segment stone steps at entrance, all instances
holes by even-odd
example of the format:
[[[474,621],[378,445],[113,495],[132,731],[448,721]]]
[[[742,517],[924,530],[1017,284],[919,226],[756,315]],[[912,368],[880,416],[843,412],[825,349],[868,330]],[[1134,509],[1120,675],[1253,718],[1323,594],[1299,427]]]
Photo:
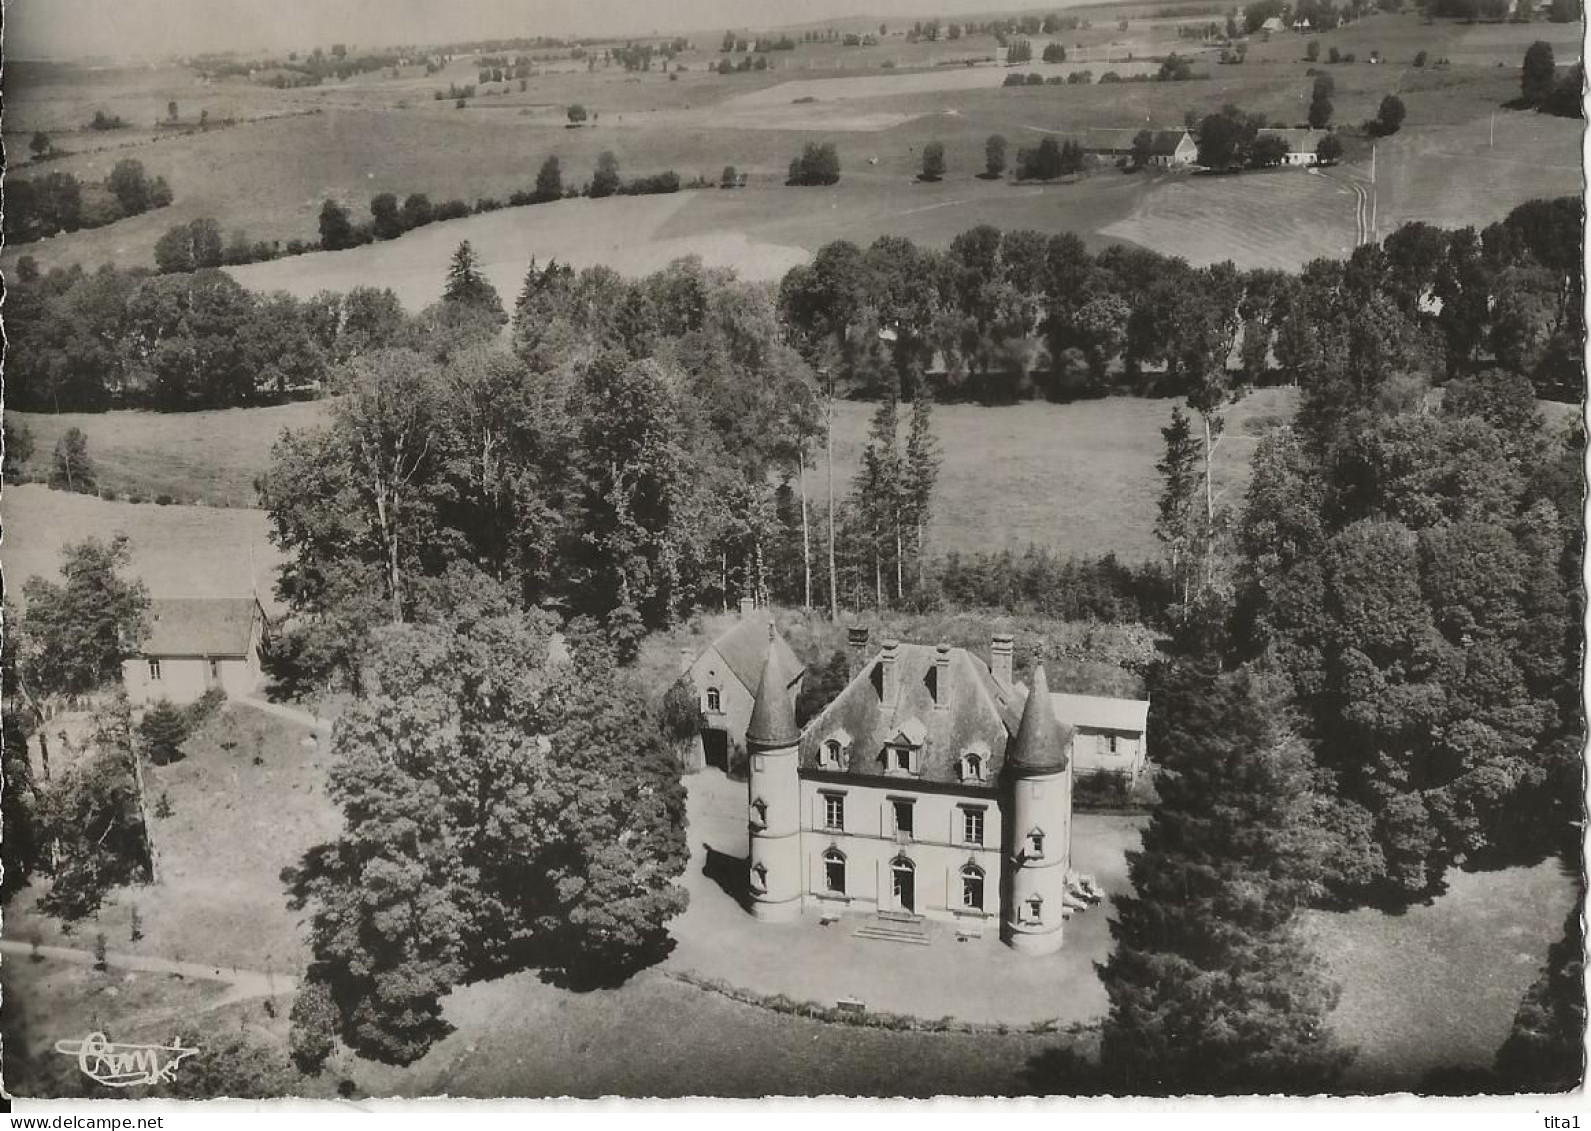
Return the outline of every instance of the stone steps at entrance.
[[[853,933],[855,937],[880,941],[892,942],[923,946],[931,945],[931,941],[921,926],[913,922],[895,919],[887,921],[881,920],[868,923],[860,927]]]

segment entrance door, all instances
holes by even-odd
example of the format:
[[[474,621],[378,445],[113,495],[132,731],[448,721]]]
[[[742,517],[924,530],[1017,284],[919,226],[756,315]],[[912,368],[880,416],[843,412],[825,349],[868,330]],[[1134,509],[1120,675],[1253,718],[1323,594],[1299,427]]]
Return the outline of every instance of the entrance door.
[[[892,892],[897,910],[908,913],[915,913],[914,870],[910,861],[899,860],[892,865]]]
[[[729,768],[729,747],[727,734],[723,729],[709,728],[701,731],[705,764],[727,772]]]

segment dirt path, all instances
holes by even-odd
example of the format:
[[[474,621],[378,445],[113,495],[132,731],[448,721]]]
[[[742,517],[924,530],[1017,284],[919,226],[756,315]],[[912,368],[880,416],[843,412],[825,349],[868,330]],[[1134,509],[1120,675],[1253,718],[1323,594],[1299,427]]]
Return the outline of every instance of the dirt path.
[[[211,1007],[258,997],[271,997],[297,992],[297,978],[291,975],[173,960],[159,957],[107,951],[103,960],[106,967],[219,982],[231,987]],[[26,956],[81,965],[98,965],[100,960],[90,951],[64,947],[32,944],[11,940],[0,940],[0,955]]]
[[[253,696],[238,696],[235,702],[316,730],[330,732],[333,725],[331,721],[319,718],[308,712],[281,704],[273,703]]]

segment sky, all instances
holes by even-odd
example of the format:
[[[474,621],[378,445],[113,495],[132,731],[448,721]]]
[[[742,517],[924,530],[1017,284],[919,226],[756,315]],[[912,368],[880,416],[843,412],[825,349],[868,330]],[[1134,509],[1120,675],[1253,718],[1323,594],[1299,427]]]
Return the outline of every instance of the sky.
[[[1027,0],[789,0],[381,0],[4,0],[6,53],[16,58],[161,57],[227,50],[280,50],[343,42],[355,47],[452,42],[491,37],[586,34],[636,34],[787,25],[865,14],[887,21],[1041,7],[1062,8],[1078,0]]]

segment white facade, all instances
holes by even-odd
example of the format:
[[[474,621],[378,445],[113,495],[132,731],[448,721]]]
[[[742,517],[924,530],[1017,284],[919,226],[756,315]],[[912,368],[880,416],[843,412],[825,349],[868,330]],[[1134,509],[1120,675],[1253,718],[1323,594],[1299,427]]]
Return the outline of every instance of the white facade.
[[[259,690],[263,678],[256,649],[246,656],[144,656],[123,662],[123,680],[130,702],[136,707],[164,699],[180,705],[194,702],[210,688],[219,687],[232,697],[252,695]]]
[[[1004,820],[995,792],[965,794],[914,789],[914,783],[863,783],[837,775],[830,778],[802,777],[802,854],[804,906],[828,913],[891,912],[947,921],[981,921],[998,917]]]

